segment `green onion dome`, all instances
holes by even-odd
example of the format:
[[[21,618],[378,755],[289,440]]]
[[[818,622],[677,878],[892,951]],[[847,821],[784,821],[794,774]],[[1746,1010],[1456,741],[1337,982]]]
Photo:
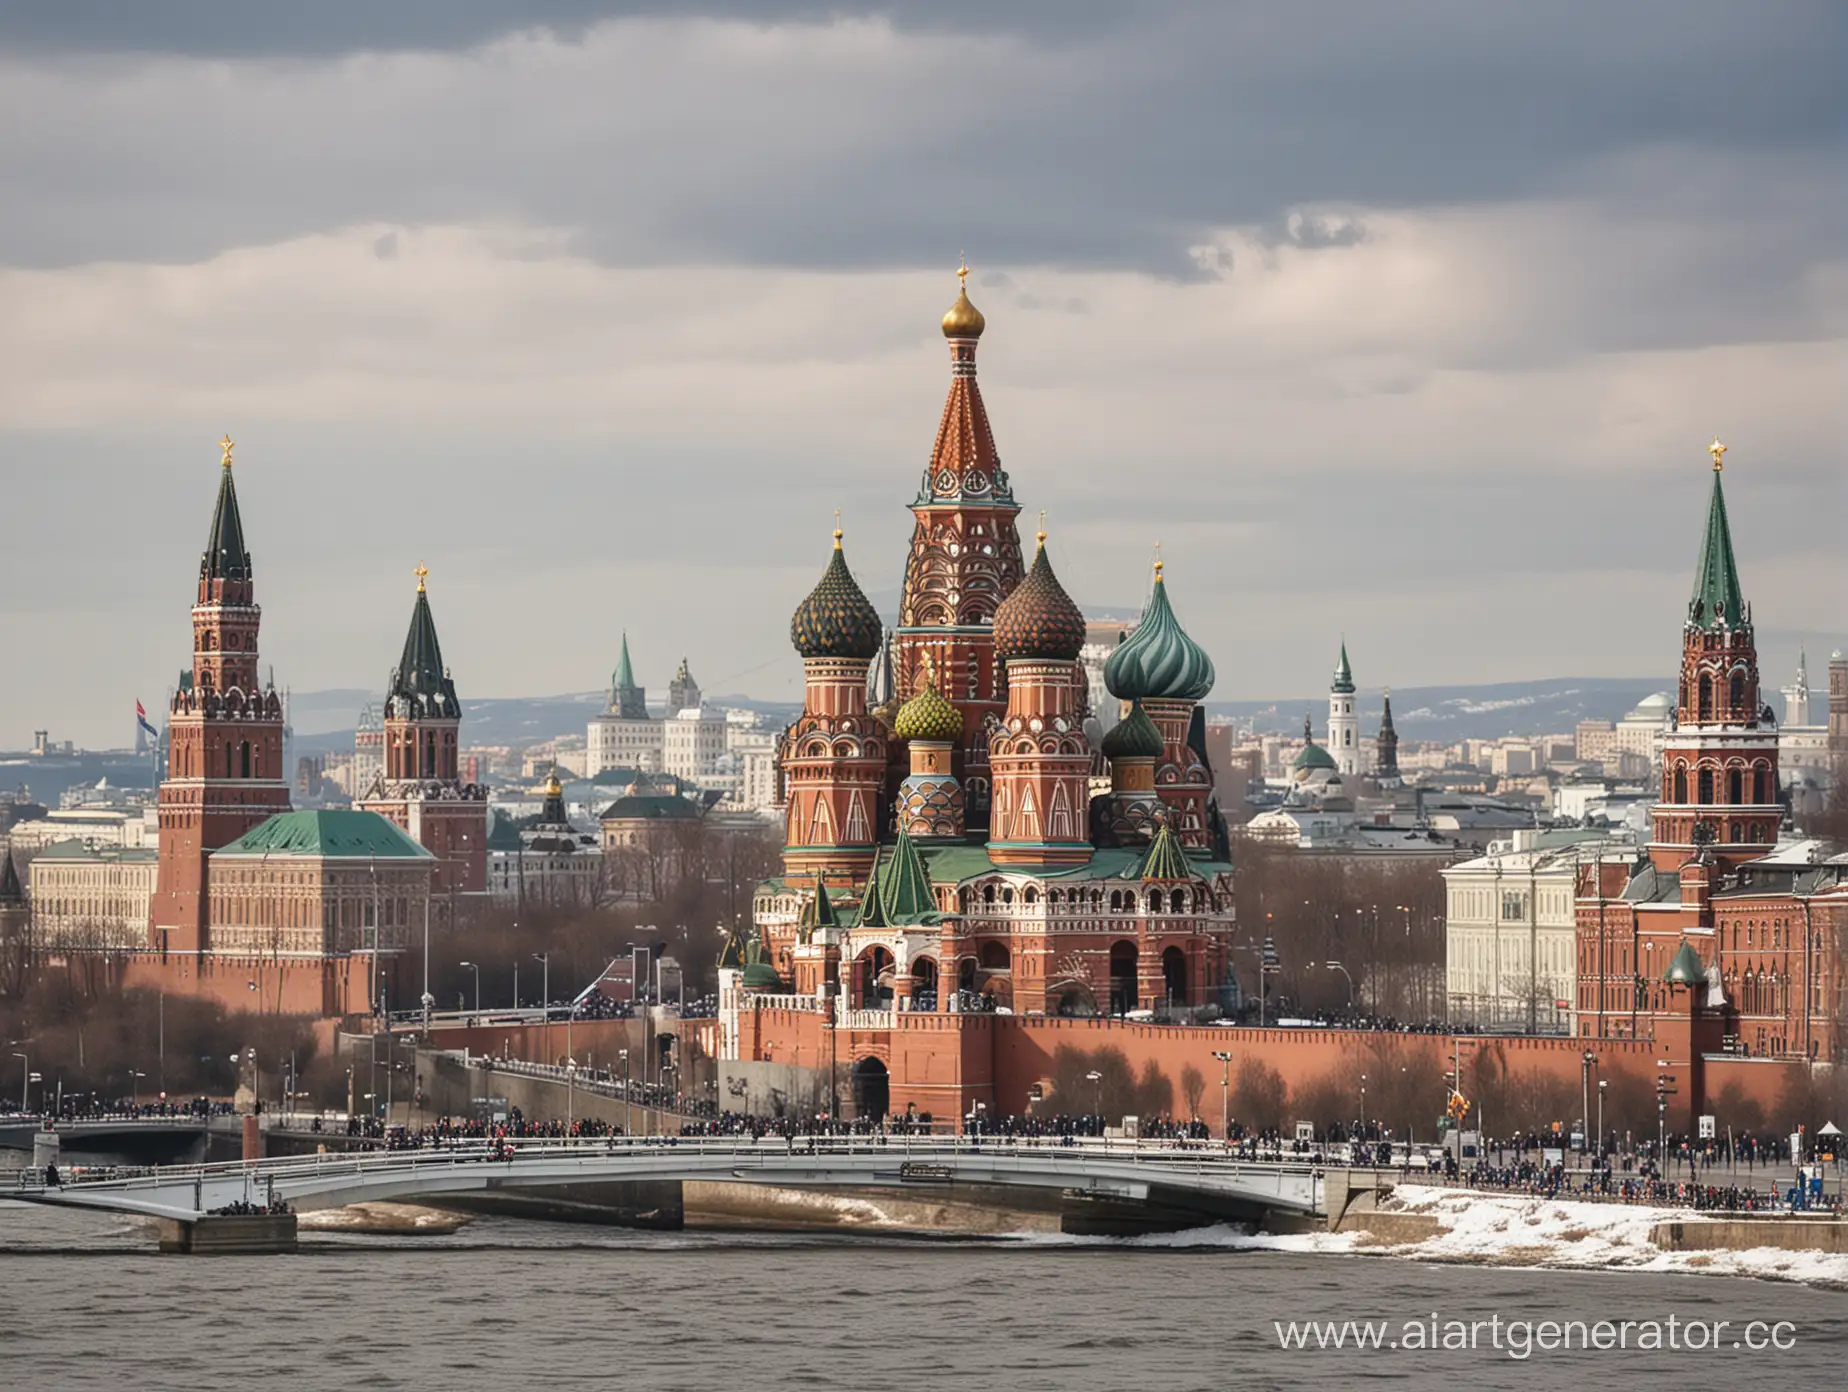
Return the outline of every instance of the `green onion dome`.
[[[1321,746],[1311,741],[1298,754],[1292,761],[1290,767],[1293,771],[1304,772],[1314,770],[1338,770],[1337,760]]]
[[[962,714],[931,685],[927,684],[899,708],[892,727],[895,735],[904,740],[951,741],[960,739],[963,729]]]
[[[803,658],[846,658],[869,660],[879,654],[882,632],[880,618],[847,568],[841,546],[842,532],[835,530],[833,555],[819,582],[793,614],[790,626],[791,643]]]
[[[1129,714],[1103,736],[1101,743],[1102,751],[1107,758],[1112,760],[1123,757],[1152,759],[1160,757],[1165,747],[1165,740],[1138,700],[1132,703]]]
[[[1133,633],[1115,649],[1104,666],[1106,688],[1120,699],[1152,698],[1199,701],[1211,690],[1215,680],[1215,668],[1208,654],[1184,632],[1171,610],[1158,560],[1152,597]]]
[[[1017,658],[1076,661],[1085,639],[1085,621],[1081,611],[1057,580],[1046,551],[1044,531],[1038,533],[1038,549],[1028,574],[997,609],[993,623],[996,656],[1003,661]]]

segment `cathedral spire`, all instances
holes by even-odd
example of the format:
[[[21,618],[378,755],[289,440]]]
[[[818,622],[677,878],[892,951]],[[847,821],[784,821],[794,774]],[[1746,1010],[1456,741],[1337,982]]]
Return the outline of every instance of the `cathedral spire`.
[[[962,283],[956,301],[942,319],[942,330],[950,348],[953,377],[928,467],[916,505],[969,500],[1011,505],[1014,501],[1007,475],[1001,466],[982,395],[976,380],[976,349],[985,327],[984,315],[969,301],[966,290],[967,264],[957,272]]]
[[[1331,693],[1354,694],[1355,688],[1343,634],[1341,642],[1339,659],[1335,669],[1331,686]]]
[[[1749,617],[1737,571],[1722,483],[1723,457],[1727,448],[1716,439],[1709,451],[1713,457],[1713,478],[1708,515],[1702,542],[1688,618],[1689,624],[1704,629],[1737,628],[1749,625]]]

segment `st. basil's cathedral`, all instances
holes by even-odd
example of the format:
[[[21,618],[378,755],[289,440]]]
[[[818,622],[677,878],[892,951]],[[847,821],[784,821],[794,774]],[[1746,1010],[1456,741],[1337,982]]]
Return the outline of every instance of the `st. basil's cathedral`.
[[[805,667],[805,710],[784,734],[779,756],[787,800],[784,875],[761,884],[754,906],[755,941],[743,944],[741,989],[866,1022],[877,1012],[1091,1016],[1153,1010],[1179,1015],[1232,994],[1233,866],[1204,751],[1203,700],[1215,681],[1213,662],[1177,620],[1160,561],[1142,620],[1108,658],[1104,679],[1123,716],[1097,741],[1082,666],[1086,621],[1055,575],[1042,530],[1028,562],[1015,526],[1021,508],[997,449],[975,370],[985,319],[968,298],[965,284],[941,325],[952,359],[948,399],[912,508],[915,520],[896,628],[890,636],[849,568],[839,529],[821,579],[791,617],[790,638]],[[876,1032],[855,1048],[880,1056]]]

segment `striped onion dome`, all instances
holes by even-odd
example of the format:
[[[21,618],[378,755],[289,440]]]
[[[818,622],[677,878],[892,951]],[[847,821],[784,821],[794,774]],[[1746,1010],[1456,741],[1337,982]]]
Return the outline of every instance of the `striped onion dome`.
[[[1132,634],[1115,649],[1106,663],[1104,673],[1107,689],[1120,699],[1149,699],[1200,700],[1213,688],[1216,669],[1207,653],[1185,633],[1172,612],[1158,560],[1151,600]]]

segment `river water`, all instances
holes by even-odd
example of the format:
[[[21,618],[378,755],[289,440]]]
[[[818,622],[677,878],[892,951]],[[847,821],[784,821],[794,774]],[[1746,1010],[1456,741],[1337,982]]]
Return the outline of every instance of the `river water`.
[[[146,1229],[121,1217],[0,1204],[0,1387],[27,1389],[401,1388],[506,1389],[557,1387],[687,1388],[1254,1389],[1368,1385],[1643,1389],[1730,1386],[1839,1387],[1848,1346],[1848,1292],[1811,1286],[1711,1276],[1443,1264],[1390,1257],[1254,1247],[1233,1235],[1133,1240],[914,1241],[861,1235],[656,1234],[481,1218],[447,1237],[305,1233],[298,1256],[231,1258],[158,1257]],[[1515,1330],[1495,1331],[1486,1321],[1639,1321],[1627,1338],[1641,1342],[1673,1316],[1684,1335],[1688,1321],[1732,1321],[1713,1350],[1543,1350]],[[1413,1344],[1435,1314],[1440,1341],[1462,1339],[1457,1322],[1479,1321],[1474,1350],[1282,1350],[1276,1321],[1388,1320],[1388,1337]],[[1784,1350],[1733,1348],[1749,1320],[1784,1321]]]

